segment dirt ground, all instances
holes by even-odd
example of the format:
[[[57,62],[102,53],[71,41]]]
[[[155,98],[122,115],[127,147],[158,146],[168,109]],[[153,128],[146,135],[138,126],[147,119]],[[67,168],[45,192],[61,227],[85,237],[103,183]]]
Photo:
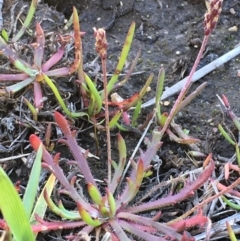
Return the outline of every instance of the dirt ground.
[[[128,59],[130,64],[133,59],[141,46],[141,58],[134,71],[136,73],[126,85],[118,91],[123,98],[127,98],[139,91],[151,73],[155,75],[150,91],[145,97],[145,102],[155,96],[155,92],[159,68],[163,66],[166,72],[165,88],[172,86],[184,77],[188,75],[193,64],[203,37],[203,21],[206,10],[206,4],[204,0],[185,1],[169,0],[115,0],[84,0],[76,1],[44,0],[39,5],[34,22],[41,21],[45,32],[63,29],[65,18],[69,18],[72,12],[72,6],[76,6],[79,13],[81,28],[86,33],[83,39],[83,51],[85,70],[89,73],[94,72],[96,65],[92,68],[88,66],[97,56],[94,45],[93,27],[103,27],[107,28],[108,50],[108,70],[109,74],[113,73],[123,43],[129,27],[132,21],[136,21],[136,30],[134,39]],[[236,115],[240,116],[240,108],[238,98],[240,90],[238,71],[240,71],[240,57],[236,57],[211,73],[202,78],[191,86],[190,92],[207,80],[208,85],[201,94],[179,113],[175,121],[182,125],[183,129],[189,130],[191,135],[201,140],[199,146],[202,152],[207,154],[212,152],[216,162],[220,163],[219,156],[229,158],[233,156],[234,150],[221,136],[217,130],[217,124],[224,122],[237,138],[237,132],[229,120],[224,118],[216,94],[226,94]],[[223,1],[223,9],[217,26],[210,38],[206,52],[200,64],[200,68],[234,48],[240,41],[240,0]],[[180,158],[186,158],[186,147],[172,142],[166,138],[160,156],[163,162],[160,173],[175,176],[188,167],[194,168],[190,160],[180,166],[173,162]],[[8,103],[0,104],[0,120],[14,112],[15,105],[13,99]],[[166,209],[161,221],[168,221],[172,215],[181,213],[181,209],[187,209],[188,203],[176,205],[176,209]],[[96,151],[94,141],[88,137],[80,136],[80,141],[82,146],[94,153]],[[13,2],[9,0],[5,4],[3,11],[4,27],[9,29],[9,14]],[[130,149],[134,148],[139,137],[125,132],[124,136]],[[104,170],[96,173],[98,179],[104,176],[106,166],[103,162],[95,165],[96,170]],[[169,111],[177,96],[167,98],[170,104],[164,107],[166,111]],[[39,240],[51,240],[51,236],[58,236],[54,233],[40,236]],[[3,157],[16,153],[18,149],[6,153],[0,151]],[[149,112],[150,107],[143,111],[143,119]],[[21,165],[14,163],[12,167],[19,169]],[[12,174],[12,180],[17,180],[19,176]],[[4,132],[4,127],[2,123],[0,134]],[[0,144],[7,140],[0,137]],[[22,40],[26,42],[30,40],[25,36]],[[28,145],[27,138],[24,142],[24,147]],[[235,213],[231,210],[226,216]],[[236,31],[232,31],[233,27],[237,27]],[[69,89],[73,86],[66,84]],[[199,167],[203,160],[199,160]],[[219,217],[213,220],[219,221]],[[124,69],[125,73],[129,66]],[[224,240],[222,237],[217,240]],[[176,173],[173,172],[178,169]]]

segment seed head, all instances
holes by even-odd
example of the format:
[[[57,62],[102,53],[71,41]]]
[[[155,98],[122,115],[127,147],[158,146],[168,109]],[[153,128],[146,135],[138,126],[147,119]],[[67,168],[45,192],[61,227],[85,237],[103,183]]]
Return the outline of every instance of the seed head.
[[[204,33],[205,35],[209,35],[215,27],[219,17],[222,10],[222,4],[223,0],[210,0],[210,7],[209,11],[205,14],[204,25]]]
[[[102,28],[96,29],[94,26],[93,31],[94,29],[94,35],[96,40],[95,45],[96,50],[100,56],[102,60],[103,59],[106,59],[107,55],[107,50],[108,44],[106,38],[106,33],[104,29]]]

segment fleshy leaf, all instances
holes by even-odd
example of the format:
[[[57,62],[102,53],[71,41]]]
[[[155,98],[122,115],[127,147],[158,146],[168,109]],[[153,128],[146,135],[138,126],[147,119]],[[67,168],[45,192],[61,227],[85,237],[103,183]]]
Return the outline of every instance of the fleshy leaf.
[[[45,38],[43,29],[42,29],[40,24],[38,22],[36,25],[37,44],[35,48],[34,57],[34,63],[38,70],[42,69],[41,68],[42,62],[44,51]]]
[[[60,203],[60,207],[56,206],[54,202],[52,200],[48,194],[47,188],[43,190],[44,199],[48,206],[50,210],[59,216],[65,219],[76,220],[82,219],[81,218],[79,212],[69,211],[64,208],[61,202]]]
[[[108,94],[112,89],[114,85],[118,79],[119,75],[122,70],[125,63],[130,49],[134,34],[135,28],[135,22],[132,22],[131,26],[130,27],[126,38],[125,41],[122,51],[119,58],[119,61],[113,75],[108,84],[107,91]],[[102,94],[102,99],[104,99],[104,94]]]
[[[110,210],[111,217],[114,217],[116,213],[116,204],[113,194],[107,189],[106,188],[106,193],[107,197]]]
[[[6,222],[12,233],[16,241],[24,241],[22,240],[34,241],[35,239],[27,216],[22,202],[14,186],[9,178],[2,168],[1,166],[0,168],[0,187],[1,185],[0,194],[0,209]]]
[[[227,228],[229,236],[229,237],[231,241],[237,241],[237,239],[231,226],[227,221],[226,224]]]
[[[95,115],[99,113],[102,107],[102,100],[100,95],[98,91],[90,78],[84,73],[84,78],[89,88],[89,91],[94,95],[95,99],[94,107],[95,107],[93,112],[94,112],[93,114]]]
[[[25,80],[10,86],[7,86],[6,89],[8,93],[13,94],[18,91],[19,91],[33,82],[35,80],[32,78],[27,78],[29,79],[25,79]]]
[[[43,146],[41,144],[38,149],[36,157],[31,171],[28,183],[26,190],[24,194],[23,200],[23,204],[25,208],[27,216],[29,219],[34,205],[35,199],[37,193],[40,175],[41,169],[41,162],[43,150]]]
[[[123,138],[119,133],[117,136],[118,140],[118,144],[119,158],[119,162],[115,169],[115,171],[112,179],[110,185],[109,183],[109,188],[110,192],[114,193],[122,175],[126,161],[126,152],[127,154],[126,146],[125,142]]]
[[[51,194],[53,189],[55,185],[55,183],[56,177],[52,174],[51,174],[48,179],[40,195],[37,200],[31,216],[30,221],[31,225],[36,224],[37,222],[35,218],[35,214],[36,214],[40,217],[43,218],[45,214],[47,208],[47,204],[44,198],[44,194],[43,196],[44,190],[47,190],[48,193]]]
[[[89,214],[83,207],[80,203],[77,203],[78,210],[81,216],[83,221],[87,222],[85,223],[87,224],[94,227],[100,226],[101,224],[100,220],[96,219],[93,219]]]
[[[87,189],[88,187],[88,192],[90,196],[91,197],[95,204],[100,205],[102,201],[102,199],[101,195],[99,191],[93,184],[89,183]]]

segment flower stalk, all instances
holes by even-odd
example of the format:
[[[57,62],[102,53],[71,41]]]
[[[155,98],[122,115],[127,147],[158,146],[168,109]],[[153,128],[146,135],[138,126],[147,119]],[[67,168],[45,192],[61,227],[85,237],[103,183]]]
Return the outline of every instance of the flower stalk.
[[[106,33],[104,29],[102,28],[98,29],[94,28],[94,35],[96,40],[95,45],[96,50],[100,57],[102,62],[103,82],[104,86],[104,90],[105,114],[105,122],[107,141],[107,149],[108,169],[108,183],[112,182],[111,181],[111,164],[112,160],[111,153],[111,141],[110,136],[109,117],[108,97],[107,78],[106,62],[107,54],[107,49],[108,45],[106,37]]]

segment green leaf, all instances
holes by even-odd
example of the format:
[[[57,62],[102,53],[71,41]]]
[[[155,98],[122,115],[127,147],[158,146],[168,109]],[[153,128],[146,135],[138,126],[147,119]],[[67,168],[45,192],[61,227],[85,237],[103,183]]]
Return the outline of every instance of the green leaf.
[[[230,144],[235,145],[235,143],[230,136],[223,128],[221,124],[218,124],[218,128],[220,132]]]
[[[53,82],[47,75],[43,73],[43,75],[44,79],[53,92],[59,104],[62,108],[66,114],[67,115],[71,118],[76,118],[84,116],[89,116],[86,113],[82,112],[71,112],[67,107],[59,92],[57,88]]]
[[[59,216],[65,219],[76,220],[82,219],[81,218],[79,212],[73,211],[69,211],[65,209],[61,201],[59,203],[57,207],[50,197],[50,195],[48,195],[48,193],[46,189],[44,189],[44,198],[47,205],[50,210]]]
[[[23,204],[26,211],[27,216],[29,219],[34,205],[34,204],[37,193],[39,181],[41,170],[41,162],[42,158],[43,148],[42,144],[41,144],[38,149],[36,157],[31,171],[28,183],[23,199]]]
[[[99,191],[93,184],[89,183],[87,187],[88,188],[88,192],[91,198],[94,202],[95,204],[100,205],[102,202],[102,197]]]
[[[238,144],[239,143],[235,143],[236,156],[237,158],[238,165],[240,168],[240,152]]]
[[[29,100],[24,97],[23,98],[23,99],[26,105],[27,105],[33,116],[33,120],[37,122],[38,120],[38,112],[34,106],[33,106]]]
[[[234,203],[228,200],[225,196],[221,196],[224,202],[233,209],[236,210],[240,211],[240,205]]]
[[[229,237],[231,241],[237,241],[237,239],[231,226],[227,221],[226,224],[227,228],[229,236]]]
[[[6,91],[11,94],[15,94],[14,93],[19,91],[33,82],[35,80],[32,78],[28,78],[24,80],[15,84],[6,87]]]
[[[156,91],[156,98],[155,103],[156,113],[158,121],[158,123],[162,122],[160,121],[161,117],[161,111],[160,100],[162,95],[164,82],[165,78],[165,72],[163,68],[162,68],[159,70],[158,79]]]
[[[1,34],[5,41],[8,42],[9,38],[7,31],[3,28],[1,32]]]
[[[106,188],[106,193],[107,197],[110,210],[111,217],[114,217],[116,213],[116,202],[112,193],[107,189]]]
[[[25,240],[30,241],[34,241],[35,239],[27,216],[22,202],[14,186],[9,178],[2,168],[1,166],[0,169],[0,188],[1,186],[0,193],[0,208],[4,218],[14,237],[16,241],[23,241]]]
[[[35,13],[38,2],[38,0],[32,0],[28,13],[28,14],[21,28],[17,34],[18,35],[14,36],[12,40],[13,42],[17,42],[21,37],[24,33],[25,31],[29,26],[33,18],[34,14]]]
[[[95,102],[94,105],[95,108],[93,112],[94,112],[93,114],[95,115],[99,113],[102,107],[102,100],[100,95],[94,84],[90,78],[84,73],[84,78],[88,86],[90,92],[94,97]]]
[[[93,227],[97,227],[101,225],[103,223],[98,219],[93,219],[89,214],[78,201],[77,206],[78,210],[83,221],[87,224]]]
[[[135,127],[139,124],[137,124],[137,120],[141,112],[142,99],[141,101],[140,99],[137,103],[135,108],[133,114],[131,122],[131,126]]]
[[[109,191],[112,193],[114,193],[119,183],[120,178],[121,179],[124,168],[126,161],[127,151],[125,142],[123,138],[119,133],[117,136],[117,140],[119,156],[119,161],[118,165],[114,162],[112,160],[112,164],[114,168],[114,174],[110,184],[109,185]]]
[[[44,198],[44,190],[46,190],[50,196],[55,185],[55,183],[56,177],[52,174],[51,174],[48,179],[39,197],[36,202],[34,209],[31,216],[30,221],[31,225],[33,225],[37,224],[37,222],[35,218],[35,214],[37,214],[39,217],[44,218],[45,213],[47,208],[47,204]]]
[[[122,114],[122,110],[119,110],[113,117],[109,123],[109,127],[110,129],[116,126],[116,124],[120,118]]]
[[[118,79],[119,75],[122,70],[127,58],[132,42],[134,34],[135,28],[135,22],[132,22],[131,26],[130,27],[127,35],[125,41],[122,51],[120,55],[119,61],[113,75],[108,84],[107,89],[107,93],[109,93],[112,89],[114,85]],[[104,99],[104,93],[102,93],[102,99]]]
[[[142,88],[140,92],[136,98],[133,98],[133,100],[124,106],[123,110],[127,110],[136,105],[143,97],[147,91],[148,88],[151,83],[154,76],[154,74],[151,74],[147,80],[145,84]]]

